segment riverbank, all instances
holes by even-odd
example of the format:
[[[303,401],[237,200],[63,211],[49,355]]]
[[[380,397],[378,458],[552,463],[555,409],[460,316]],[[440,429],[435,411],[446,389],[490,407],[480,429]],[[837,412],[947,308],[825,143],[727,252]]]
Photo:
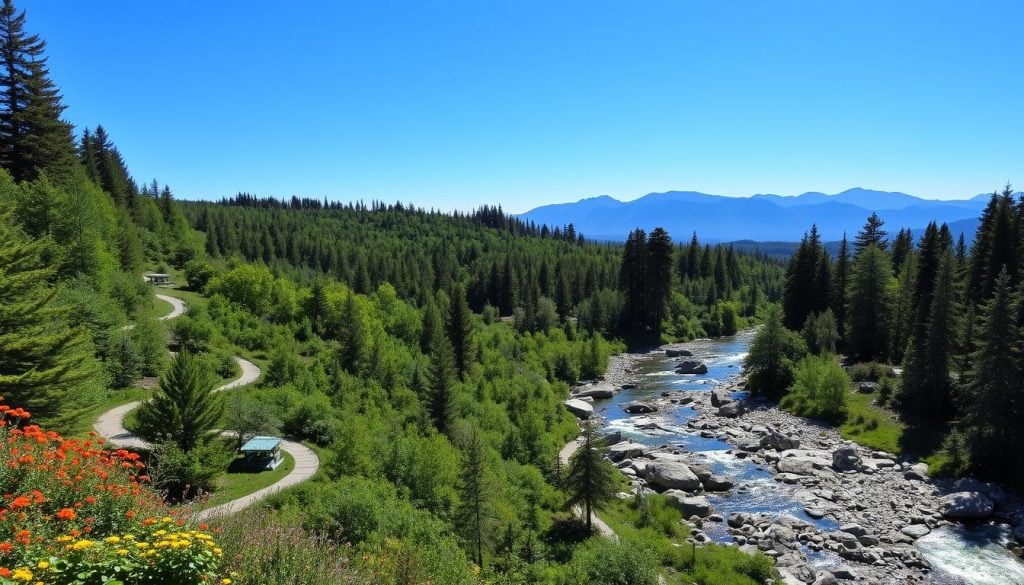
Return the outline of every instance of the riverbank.
[[[638,491],[656,488],[675,497],[704,541],[730,542],[774,556],[783,575],[791,584],[825,582],[831,577],[869,583],[1024,583],[1024,566],[996,546],[993,561],[968,571],[949,558],[951,531],[958,530],[965,516],[975,516],[973,524],[989,522],[991,518],[1016,519],[1024,508],[1017,497],[982,482],[931,480],[923,465],[901,460],[890,454],[861,447],[841,438],[838,429],[785,413],[769,402],[745,399],[735,365],[712,367],[717,380],[675,374],[665,349],[685,349],[697,360],[719,359],[716,340],[664,346],[652,352],[614,356],[604,381],[607,385],[628,387],[611,400],[594,400],[598,414],[604,414],[610,430],[626,430],[610,455]],[[734,418],[718,415],[723,400],[742,404],[745,412]],[[616,413],[636,396],[651,409],[638,408],[639,416]],[[728,512],[753,502],[762,509],[766,500],[776,507],[764,513]]]

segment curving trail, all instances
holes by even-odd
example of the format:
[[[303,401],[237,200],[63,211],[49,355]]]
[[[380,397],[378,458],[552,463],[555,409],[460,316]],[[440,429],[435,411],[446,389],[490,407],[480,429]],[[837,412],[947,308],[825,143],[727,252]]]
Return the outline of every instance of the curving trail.
[[[319,468],[319,459],[315,452],[298,442],[283,440],[281,448],[293,456],[296,465],[289,474],[273,484],[250,494],[214,507],[203,510],[196,515],[200,519],[207,519],[233,513],[249,506],[284,488],[307,480],[314,476]],[[140,450],[151,448],[150,444],[123,427],[126,415],[142,403],[135,401],[112,408],[101,414],[93,425],[95,431],[110,444],[119,448]],[[217,392],[240,387],[256,382],[262,373],[258,365],[238,356],[234,357],[241,370],[241,374],[238,378],[216,388]],[[186,304],[180,299],[156,293],[156,297],[173,305],[172,311],[159,319],[164,320],[172,319],[181,315],[186,311]]]
[[[172,311],[168,314],[159,318],[159,320],[167,320],[175,318],[185,313],[186,307],[184,301],[176,297],[160,294],[154,294],[155,297],[172,305]]]

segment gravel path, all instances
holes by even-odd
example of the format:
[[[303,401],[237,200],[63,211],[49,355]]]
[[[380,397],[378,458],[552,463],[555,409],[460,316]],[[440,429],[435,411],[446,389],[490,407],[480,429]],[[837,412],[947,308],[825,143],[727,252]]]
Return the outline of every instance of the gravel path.
[[[319,459],[315,452],[298,442],[283,440],[281,448],[294,457],[295,467],[290,473],[272,485],[242,497],[202,511],[197,514],[197,518],[201,520],[227,515],[246,508],[280,490],[312,478],[318,470],[320,465]],[[112,408],[101,414],[94,424],[95,431],[112,445],[120,448],[140,450],[151,448],[150,444],[123,427],[126,415],[142,403],[135,401]],[[234,356],[241,370],[241,376],[215,389],[219,392],[244,386],[256,382],[262,373],[257,365],[243,358]],[[157,293],[155,297],[172,304],[172,311],[159,319],[166,320],[175,318],[185,313],[186,305],[181,299]]]
[[[159,320],[166,320],[173,319],[185,313],[186,309],[186,304],[180,299],[171,296],[160,294],[155,294],[155,297],[172,305],[172,311],[168,314],[159,318]]]

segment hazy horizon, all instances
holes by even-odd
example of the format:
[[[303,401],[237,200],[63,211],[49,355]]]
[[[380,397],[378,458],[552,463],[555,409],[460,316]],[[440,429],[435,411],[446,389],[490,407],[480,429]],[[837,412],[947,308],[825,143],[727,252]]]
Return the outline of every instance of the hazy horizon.
[[[389,2],[334,4],[301,1],[274,8],[232,1],[192,5],[137,3],[60,3],[26,0],[22,4],[35,31],[48,41],[49,68],[69,107],[64,116],[79,128],[104,124],[139,181],[169,183],[180,198],[216,199],[237,193],[414,202],[418,206],[460,210],[498,201],[513,212],[605,193],[622,199],[677,188],[724,194],[835,192],[859,185],[941,199],[965,197],[1022,182],[1024,115],[1017,102],[1024,79],[1024,65],[1003,35],[990,34],[1024,18],[1024,4],[1007,0],[968,5],[954,2],[749,3],[740,8],[715,2],[655,2],[626,7],[613,2],[408,4]]]

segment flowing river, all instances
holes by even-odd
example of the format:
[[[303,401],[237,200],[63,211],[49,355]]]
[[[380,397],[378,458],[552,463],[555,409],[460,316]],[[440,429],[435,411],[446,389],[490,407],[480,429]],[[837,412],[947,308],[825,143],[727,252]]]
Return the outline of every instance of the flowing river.
[[[610,399],[595,402],[595,409],[602,418],[607,431],[619,431],[630,440],[652,446],[677,445],[696,454],[716,473],[730,477],[736,485],[728,495],[710,495],[709,499],[717,512],[725,516],[733,512],[790,515],[825,531],[836,531],[840,524],[832,518],[813,519],[804,512],[804,504],[795,497],[799,487],[774,481],[772,470],[746,459],[737,458],[728,452],[732,447],[724,441],[687,432],[686,423],[698,413],[690,407],[675,405],[654,415],[640,416],[626,414],[619,406],[630,401],[659,398],[663,392],[684,390],[695,391],[710,390],[738,376],[753,335],[753,331],[745,331],[735,336],[711,340],[699,340],[687,345],[708,367],[707,375],[679,375],[674,372],[675,363],[662,353],[651,353],[634,366],[635,388],[623,390]],[[1024,585],[1024,564],[1001,545],[1011,536],[1008,530],[996,526],[985,525],[975,528],[957,526],[938,529],[917,541],[916,546],[932,565],[931,582],[943,585],[969,584],[974,585]],[[846,563],[835,554],[824,551],[815,552],[804,549],[806,556],[815,566],[825,569]],[[724,523],[704,522],[704,530],[712,540],[724,543],[733,542]]]

